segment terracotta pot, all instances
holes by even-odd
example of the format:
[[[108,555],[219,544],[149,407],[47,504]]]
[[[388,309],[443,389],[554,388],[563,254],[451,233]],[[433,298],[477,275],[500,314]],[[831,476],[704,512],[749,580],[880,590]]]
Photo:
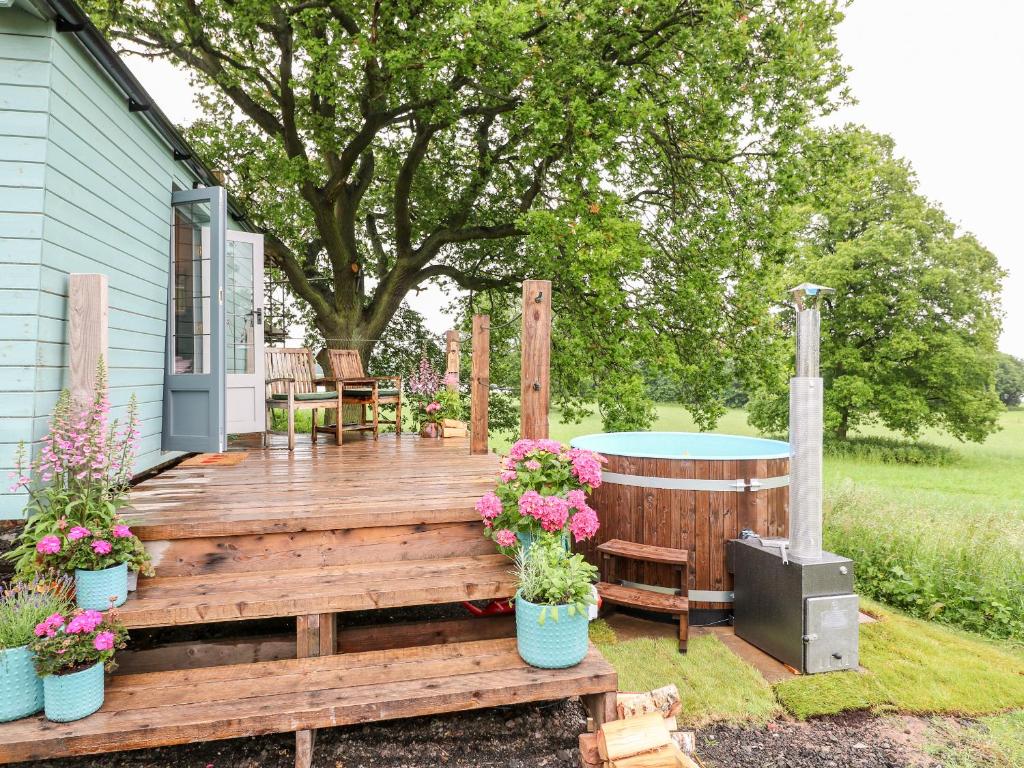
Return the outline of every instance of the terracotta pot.
[[[425,438],[438,439],[443,435],[438,424],[433,422],[426,422],[421,425],[420,436]]]

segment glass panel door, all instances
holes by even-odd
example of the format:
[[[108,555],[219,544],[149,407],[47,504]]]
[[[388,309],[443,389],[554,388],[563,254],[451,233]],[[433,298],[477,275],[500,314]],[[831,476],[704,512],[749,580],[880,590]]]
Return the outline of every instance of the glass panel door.
[[[228,434],[263,432],[266,426],[263,326],[263,235],[229,230],[226,234],[226,292],[225,309],[226,331],[226,412]]]
[[[226,198],[223,188],[215,187],[172,193],[170,276],[168,303],[167,365],[164,384],[163,450],[175,451],[216,452],[224,450],[226,441],[224,414],[224,270]]]

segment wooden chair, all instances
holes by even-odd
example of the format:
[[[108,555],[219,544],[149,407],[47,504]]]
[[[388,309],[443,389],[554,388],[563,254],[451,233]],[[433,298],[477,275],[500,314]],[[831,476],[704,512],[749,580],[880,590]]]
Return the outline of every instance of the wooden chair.
[[[369,376],[365,373],[359,352],[351,349],[328,349],[328,358],[333,376],[325,382],[337,386],[342,405],[355,405],[361,407],[361,417],[359,422],[352,424],[344,424],[339,410],[338,426],[328,425],[317,427],[320,431],[336,433],[336,441],[340,446],[342,431],[372,431],[375,441],[379,436],[379,425],[390,424],[395,426],[396,434],[401,435],[401,397],[402,379],[397,376]],[[379,409],[380,405],[395,405],[395,420],[380,419]],[[372,420],[367,416],[368,407],[372,415]],[[391,386],[380,386],[388,382]]]
[[[318,385],[325,383],[325,379],[316,377],[316,368],[312,351],[304,348],[293,349],[267,348],[265,352],[267,383],[267,434],[272,424],[272,411],[276,408],[286,409],[288,416],[288,448],[291,452],[295,447],[295,412],[300,409],[311,410],[312,420],[311,441],[317,443],[317,411],[335,409],[340,417],[342,406],[341,392],[318,390]],[[340,431],[335,441],[341,445]]]

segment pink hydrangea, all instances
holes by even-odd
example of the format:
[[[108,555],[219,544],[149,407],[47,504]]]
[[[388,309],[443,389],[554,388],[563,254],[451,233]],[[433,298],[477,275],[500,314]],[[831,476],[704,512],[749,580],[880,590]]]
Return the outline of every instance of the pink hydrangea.
[[[92,534],[89,529],[81,526],[73,526],[67,534],[67,538],[74,541],[91,536]]]
[[[600,526],[597,514],[592,508],[586,506],[578,510],[569,523],[569,528],[576,542],[578,542],[592,538],[597,532]]]
[[[111,632],[108,631],[97,634],[93,641],[93,644],[96,650],[101,651],[113,650],[115,635]]]
[[[572,463],[572,473],[580,483],[596,488],[601,485],[601,464],[604,458],[591,451],[582,449],[570,449],[569,456]]]
[[[70,634],[89,633],[94,631],[103,621],[103,616],[99,611],[93,610],[86,610],[72,618],[66,628],[66,632]]]
[[[587,507],[586,495],[584,491],[577,489],[575,489],[568,492],[567,499],[570,507],[581,510]]]
[[[540,470],[542,466],[540,461],[534,459],[531,459],[523,463],[527,470],[534,471]]]
[[[61,548],[60,540],[57,536],[49,535],[40,539],[37,543],[36,548],[39,553],[44,554],[54,554],[59,552]]]
[[[517,472],[513,470],[504,470],[499,473],[499,478],[502,483],[508,483],[514,481],[517,477]]]
[[[544,503],[543,497],[536,490],[528,490],[521,495],[518,504],[519,510],[522,515],[534,517],[538,519],[540,518]]]
[[[116,538],[127,538],[133,535],[128,526],[121,524],[113,526],[112,531],[112,535]]]
[[[544,530],[550,532],[556,532],[563,529],[567,521],[569,513],[569,506],[566,500],[557,496],[544,497],[544,501],[542,513],[539,519]]]
[[[558,455],[562,452],[563,446],[559,441],[550,439],[540,439],[535,442],[535,450]]]
[[[112,546],[110,542],[103,539],[100,539],[92,542],[91,547],[96,554],[103,555],[108,555],[112,550]]]
[[[494,532],[494,540],[499,546],[506,547],[513,547],[517,542],[517,537],[513,531],[506,529],[502,529]]]
[[[475,508],[484,520],[489,522],[501,514],[503,509],[501,501],[494,492],[488,492],[476,502]]]
[[[529,439],[522,439],[513,444],[509,451],[508,458],[514,463],[522,460],[531,452],[536,449],[536,441]]]
[[[429,403],[425,406],[425,411],[428,413],[435,413],[441,409],[441,405],[438,401],[434,401]]]

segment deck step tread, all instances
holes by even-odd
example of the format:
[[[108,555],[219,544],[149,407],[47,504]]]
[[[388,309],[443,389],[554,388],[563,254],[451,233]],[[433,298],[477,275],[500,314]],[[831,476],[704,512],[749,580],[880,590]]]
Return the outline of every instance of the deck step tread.
[[[603,543],[598,546],[598,551],[612,556],[649,562],[676,565],[685,565],[688,561],[688,551],[681,549],[643,544],[616,539],[612,539]]]
[[[616,673],[593,646],[581,665],[564,670],[545,670],[529,667],[519,658],[514,638],[165,672],[115,676],[108,681],[105,702],[98,712],[82,720],[64,724],[52,723],[39,716],[0,725],[0,763],[33,760],[346,725],[615,691]]]
[[[599,582],[596,587],[603,601],[619,605],[630,606],[650,611],[673,614],[687,613],[689,609],[687,597],[683,596],[605,582]]]
[[[169,626],[320,613],[330,613],[512,597],[515,587],[511,561],[503,555],[489,554],[432,559],[221,573],[141,579],[137,590],[119,610],[120,617],[129,628]]]

